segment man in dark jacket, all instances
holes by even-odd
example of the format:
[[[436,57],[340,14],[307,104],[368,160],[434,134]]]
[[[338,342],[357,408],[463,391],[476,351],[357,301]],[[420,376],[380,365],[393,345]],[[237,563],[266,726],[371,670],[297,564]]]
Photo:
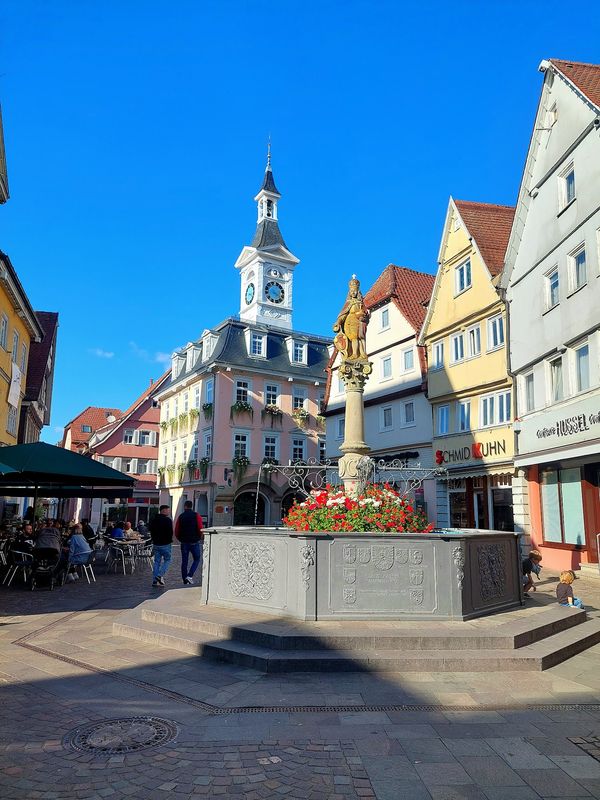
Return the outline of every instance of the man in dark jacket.
[[[172,520],[170,516],[170,507],[167,505],[160,505],[159,514],[154,517],[150,524],[150,531],[154,549],[153,586],[165,587],[165,583],[163,578],[170,564],[172,556],[173,526]]]
[[[202,544],[204,537],[202,529],[202,520],[199,514],[193,511],[193,505],[192,501],[185,501],[184,510],[179,516],[176,523],[175,536],[179,539],[181,546],[181,571],[183,584],[194,584],[193,577],[201,562],[202,556]],[[191,567],[188,572],[188,561],[191,553],[193,560]],[[200,578],[200,586],[202,582]]]

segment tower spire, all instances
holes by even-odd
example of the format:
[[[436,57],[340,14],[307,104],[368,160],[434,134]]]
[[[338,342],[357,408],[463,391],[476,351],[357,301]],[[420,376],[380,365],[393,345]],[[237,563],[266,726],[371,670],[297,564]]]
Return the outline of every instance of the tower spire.
[[[267,148],[267,160],[263,182],[260,189],[260,193],[264,191],[276,196],[279,198],[281,196],[275,184],[272,170],[271,157],[271,138],[269,133]]]

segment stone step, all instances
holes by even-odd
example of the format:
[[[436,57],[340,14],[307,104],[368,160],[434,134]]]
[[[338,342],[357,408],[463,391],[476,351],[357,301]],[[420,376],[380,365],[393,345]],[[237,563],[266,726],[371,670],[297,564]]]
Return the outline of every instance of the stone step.
[[[480,649],[442,650],[375,649],[371,650],[277,650],[237,641],[226,640],[204,632],[172,628],[143,619],[140,608],[121,614],[113,626],[113,633],[214,660],[246,667],[269,673],[325,671],[429,672],[541,671],[555,665],[600,642],[600,619],[594,619],[515,650]],[[569,610],[561,609],[567,615]]]
[[[588,577],[595,578],[600,578],[600,568],[599,564],[585,563],[581,563],[579,569],[576,573],[578,576],[588,578]]]
[[[391,624],[384,622],[371,623],[349,622],[298,623],[277,618],[254,620],[251,614],[240,619],[240,613],[212,607],[199,611],[187,610],[183,613],[173,608],[174,603],[165,596],[159,600],[146,603],[142,605],[142,620],[177,630],[194,631],[227,640],[283,651],[298,650],[410,650],[510,650],[523,647],[585,622],[586,615],[584,610],[574,610],[567,614],[556,604],[519,619],[499,624],[481,624],[450,623],[445,626],[430,622],[420,625],[413,622]],[[341,624],[346,629],[338,633]]]

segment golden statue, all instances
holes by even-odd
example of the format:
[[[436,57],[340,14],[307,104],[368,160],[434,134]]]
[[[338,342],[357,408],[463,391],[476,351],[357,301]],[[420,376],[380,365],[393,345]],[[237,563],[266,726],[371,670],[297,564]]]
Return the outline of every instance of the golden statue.
[[[349,289],[347,299],[333,327],[333,331],[337,334],[334,339],[334,344],[337,350],[341,353],[344,360],[354,361],[367,359],[366,348],[366,331],[370,313],[364,302],[363,296],[360,290],[360,283],[354,274],[349,282]]]

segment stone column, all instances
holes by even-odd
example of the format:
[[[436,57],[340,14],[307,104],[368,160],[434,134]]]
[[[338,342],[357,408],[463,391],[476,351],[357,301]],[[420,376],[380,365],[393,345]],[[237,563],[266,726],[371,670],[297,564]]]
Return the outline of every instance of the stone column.
[[[339,371],[346,387],[346,400],[344,442],[339,448],[344,454],[339,461],[339,472],[346,492],[353,490],[356,485],[358,477],[357,466],[360,459],[369,452],[370,448],[364,440],[364,408],[363,399],[364,385],[372,371],[372,364],[367,360],[349,360],[345,359],[340,366]]]

